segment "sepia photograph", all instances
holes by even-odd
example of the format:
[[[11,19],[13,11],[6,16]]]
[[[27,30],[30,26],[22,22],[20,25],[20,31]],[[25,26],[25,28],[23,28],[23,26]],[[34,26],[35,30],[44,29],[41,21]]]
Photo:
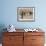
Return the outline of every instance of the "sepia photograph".
[[[33,7],[18,7],[17,10],[17,20],[20,21],[30,21],[30,22],[35,20],[35,8]]]

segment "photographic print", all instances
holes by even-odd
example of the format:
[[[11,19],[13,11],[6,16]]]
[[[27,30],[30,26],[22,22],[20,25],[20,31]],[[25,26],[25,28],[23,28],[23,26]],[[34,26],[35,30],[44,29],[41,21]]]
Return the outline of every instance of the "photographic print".
[[[17,10],[17,20],[20,21],[31,21],[29,22],[34,21],[35,21],[35,8],[33,7],[18,7]]]

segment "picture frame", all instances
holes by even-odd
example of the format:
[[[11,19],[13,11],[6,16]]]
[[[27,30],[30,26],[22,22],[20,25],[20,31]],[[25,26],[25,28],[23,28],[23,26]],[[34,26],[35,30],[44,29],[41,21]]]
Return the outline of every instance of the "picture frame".
[[[17,21],[26,22],[31,22],[35,21],[35,7],[17,7]]]

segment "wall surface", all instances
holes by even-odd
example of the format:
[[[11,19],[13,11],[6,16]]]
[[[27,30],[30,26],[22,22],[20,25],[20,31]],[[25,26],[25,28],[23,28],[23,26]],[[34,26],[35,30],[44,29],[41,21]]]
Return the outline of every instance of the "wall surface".
[[[0,20],[0,25],[4,26],[2,27],[9,25],[9,24],[13,24],[16,28],[23,28],[21,29],[26,28],[30,28],[34,27],[32,28],[41,27],[46,28],[46,7],[45,3],[46,5],[46,0],[0,0],[0,6],[1,4],[0,9],[1,7],[0,11],[1,9]],[[18,22],[17,19],[17,7],[35,7],[35,22]]]

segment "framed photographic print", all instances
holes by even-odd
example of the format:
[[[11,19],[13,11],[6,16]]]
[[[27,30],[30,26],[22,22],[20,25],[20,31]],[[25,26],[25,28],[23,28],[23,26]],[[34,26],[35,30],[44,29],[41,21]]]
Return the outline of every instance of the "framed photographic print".
[[[35,21],[35,8],[33,7],[18,7],[17,10],[17,20],[20,21],[26,21],[24,22],[28,21],[26,22],[30,21],[29,22],[34,21]]]

